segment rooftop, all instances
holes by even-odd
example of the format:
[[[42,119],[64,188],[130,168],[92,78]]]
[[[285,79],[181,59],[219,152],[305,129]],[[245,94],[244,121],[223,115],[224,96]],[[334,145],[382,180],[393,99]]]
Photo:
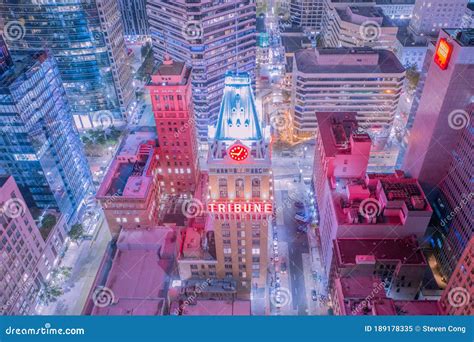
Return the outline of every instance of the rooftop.
[[[336,11],[341,19],[341,20],[358,25],[362,25],[366,24],[368,20],[376,23],[382,27],[396,27],[392,21],[386,16],[384,14],[381,8],[377,7],[361,6],[349,6],[343,9],[341,8],[336,8]]]
[[[474,47],[474,28],[470,28],[466,29],[443,29],[446,33],[452,37],[460,46],[465,47]]]
[[[212,260],[216,260],[217,256],[216,255],[214,233],[213,231],[205,231],[205,229],[192,227],[187,227],[183,234],[182,245],[180,249],[180,256],[184,259],[195,259]]]
[[[289,36],[283,36],[281,37],[283,48],[284,46],[285,52],[286,53],[293,53],[303,48],[309,47],[311,46],[311,42],[305,35],[297,36],[287,35]]]
[[[350,112],[317,112],[316,114],[321,140],[326,156],[331,157],[337,154],[345,154],[351,152],[351,138],[360,141],[371,141],[370,136],[366,133],[361,133],[357,131],[358,125],[356,118],[356,113]]]
[[[10,54],[13,63],[8,69],[0,75],[0,88],[8,87],[12,86],[16,82],[21,82],[25,80],[29,79],[28,71],[30,70],[35,71],[33,70],[37,63],[42,63],[48,56],[47,52],[43,51],[30,52],[22,51],[14,51]]]
[[[130,134],[126,139],[120,150],[115,157],[97,193],[97,197],[103,197],[118,196],[130,198],[141,198],[145,197],[152,181],[150,166],[155,149],[156,141],[156,134],[153,132],[136,132]]]
[[[165,56],[165,60],[161,63],[156,65],[153,70],[149,81],[147,85],[151,86],[156,85],[186,85],[190,77],[191,72],[191,68],[187,67],[184,62],[178,61],[173,60],[170,56]]]
[[[385,298],[386,294],[384,289],[384,285],[378,277],[372,276],[359,276],[351,276],[336,278],[336,286],[340,286],[340,289],[344,299],[351,298],[364,298],[372,294],[373,298]]]
[[[379,261],[385,260],[400,261],[404,264],[417,265],[426,265],[427,263],[415,237],[410,236],[403,238],[378,239],[356,238],[339,238],[334,241],[335,250],[339,265],[351,265],[374,264]]]
[[[92,315],[156,315],[161,313],[164,303],[166,286],[169,281],[168,273],[172,266],[172,260],[162,258],[163,250],[173,249],[173,238],[174,232],[170,229],[163,228],[148,230],[122,230],[118,240],[116,253],[105,285],[113,294],[114,301],[111,305],[104,307],[95,306]]]
[[[431,217],[432,209],[416,179],[406,177],[402,171],[394,174],[367,174],[365,179],[359,178],[342,178],[330,179],[333,184],[332,195],[337,217],[340,224],[353,224],[404,225],[409,215],[414,215],[427,218]],[[366,210],[374,212],[364,213]]]
[[[308,49],[300,50],[295,53],[295,58],[297,69],[300,73],[314,74],[337,73],[357,74],[361,73],[366,74],[379,74],[377,73],[400,74],[406,71],[396,56],[391,51],[385,50],[375,50],[368,48],[324,48],[322,49]]]

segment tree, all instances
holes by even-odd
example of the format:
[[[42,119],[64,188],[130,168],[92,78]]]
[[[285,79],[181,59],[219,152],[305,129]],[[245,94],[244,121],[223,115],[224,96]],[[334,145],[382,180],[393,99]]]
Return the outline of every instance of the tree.
[[[75,223],[71,228],[68,234],[68,235],[71,240],[72,241],[77,243],[79,240],[83,238],[84,234],[84,229],[81,223]]]
[[[419,82],[420,78],[420,74],[417,70],[416,65],[413,65],[406,69],[406,76],[408,83],[408,88],[411,92],[415,91]]]
[[[42,290],[39,297],[40,301],[45,305],[49,305],[51,303],[56,301],[58,297],[62,295],[64,293],[61,287],[58,285],[51,283],[49,283],[45,285],[45,286]]]
[[[62,266],[55,268],[52,273],[52,274],[53,279],[60,280],[58,281],[63,281],[70,277],[72,272],[72,267]]]
[[[57,219],[55,215],[50,214],[46,214],[42,219],[41,221],[41,225],[40,232],[44,240],[46,241],[51,231],[57,223]]]

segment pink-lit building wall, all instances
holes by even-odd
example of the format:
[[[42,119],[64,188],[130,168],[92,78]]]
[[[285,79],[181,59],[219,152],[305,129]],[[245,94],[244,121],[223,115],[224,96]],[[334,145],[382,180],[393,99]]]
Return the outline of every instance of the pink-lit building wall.
[[[157,224],[160,189],[158,181],[157,162],[156,133],[148,132],[136,132],[129,135],[116,156],[102,182],[96,196],[104,211],[112,235],[117,236],[122,228],[135,228],[148,227]]]
[[[165,59],[164,63],[157,67],[151,76],[151,80],[147,86],[150,94],[159,142],[158,155],[158,171],[163,191],[168,194],[188,194],[193,192],[196,186],[199,174],[198,167],[198,153],[195,123],[192,98],[191,79],[191,69],[182,62]]]
[[[317,131],[313,178],[315,186],[315,194],[320,214],[319,232],[321,239],[322,257],[326,272],[329,275],[333,251],[333,239],[345,237],[370,238],[396,238],[414,234],[418,239],[422,239],[433,212],[416,179],[406,178],[402,171],[392,175],[378,174],[366,174],[370,150],[371,141],[368,135],[359,133],[354,113],[317,113],[319,126]]]
[[[474,287],[473,283],[474,267],[474,237],[471,238],[462,255],[449,281],[448,285],[444,291],[440,301],[440,305],[443,311],[443,314],[450,315],[474,315]]]
[[[23,197],[13,177],[0,177],[0,237],[2,253],[0,257],[0,314],[15,315],[25,315],[34,313],[37,302],[37,296],[42,287],[49,279],[51,271],[59,262],[60,254],[65,246],[67,226],[65,222],[65,218],[55,211],[47,211],[47,213],[55,216],[57,220],[56,224],[47,232],[42,233],[25,202]]]

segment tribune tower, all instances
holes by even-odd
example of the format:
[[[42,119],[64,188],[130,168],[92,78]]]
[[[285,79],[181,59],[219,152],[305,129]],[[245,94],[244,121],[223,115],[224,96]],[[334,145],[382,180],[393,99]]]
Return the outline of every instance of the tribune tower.
[[[209,193],[207,207],[215,233],[216,251],[218,264],[217,273],[218,278],[232,278],[237,280],[239,294],[249,294],[251,290],[265,286],[268,254],[268,238],[273,208],[273,180],[270,155],[268,127],[263,127],[261,117],[257,112],[251,86],[250,76],[246,73],[228,73],[225,78],[225,87],[217,124],[209,129],[210,145],[208,157],[209,179]]]

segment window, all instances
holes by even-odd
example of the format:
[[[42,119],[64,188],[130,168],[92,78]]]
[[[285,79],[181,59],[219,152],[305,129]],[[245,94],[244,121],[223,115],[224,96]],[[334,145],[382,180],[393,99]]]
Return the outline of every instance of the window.
[[[260,198],[260,192],[261,184],[260,179],[256,178],[255,178],[253,179],[252,180],[252,197],[255,198]]]
[[[240,178],[237,178],[235,182],[235,190],[236,198],[244,198],[244,180]]]
[[[231,254],[231,248],[224,248],[224,254]]]
[[[219,192],[219,197],[222,198],[226,198],[228,197],[227,180],[223,178],[221,178],[218,180]]]
[[[252,254],[255,255],[260,255],[260,248],[252,248]]]

